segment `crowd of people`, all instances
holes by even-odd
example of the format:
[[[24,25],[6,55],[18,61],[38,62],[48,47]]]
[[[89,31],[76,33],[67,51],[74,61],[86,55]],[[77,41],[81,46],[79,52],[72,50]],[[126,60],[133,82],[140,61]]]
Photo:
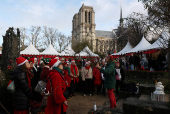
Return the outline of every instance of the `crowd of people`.
[[[120,62],[120,66],[121,65],[123,69],[128,70],[142,70],[157,71],[166,71],[168,67],[169,58],[169,54],[168,53],[164,55],[163,53],[160,53],[157,58],[156,60],[154,57],[150,58],[152,57],[148,57],[144,54],[143,53],[141,57],[137,54],[133,54],[133,53],[129,56],[125,56],[116,58],[115,61],[116,61]]]
[[[94,90],[99,95],[104,95],[104,96],[108,95],[110,102],[110,108],[116,108],[116,101],[115,96],[113,92],[114,88],[116,88],[116,94],[120,93],[118,90],[119,85],[124,79],[123,69],[121,67],[119,62],[113,62],[113,56],[107,56],[106,58],[94,63],[93,68],[91,61],[85,60],[85,63],[83,67],[83,61],[81,68],[77,67],[76,62],[73,58],[70,63],[70,61],[64,58],[56,57],[50,60],[50,58],[42,58],[38,65],[38,58],[33,57],[28,60],[24,57],[20,57],[15,60],[18,66],[11,74],[11,80],[14,81],[15,89],[13,96],[14,114],[28,114],[30,111],[32,114],[36,114],[41,111],[42,111],[41,104],[44,97],[46,93],[49,93],[47,99],[47,106],[42,110],[47,114],[65,114],[67,110],[68,106],[67,99],[70,99],[72,97],[76,97],[75,91],[77,83],[83,83],[84,87],[84,92],[83,96],[90,96],[94,95]],[[39,81],[47,82],[44,94],[39,93],[35,89]],[[115,75],[118,76],[118,79],[115,78]],[[80,77],[81,74],[81,79]]]
[[[43,110],[47,114],[66,114],[68,106],[67,100],[72,97],[76,97],[75,91],[77,83],[82,83],[83,85],[84,97],[94,95],[95,91],[99,95],[107,95],[110,101],[110,108],[114,108],[117,106],[115,96],[113,91],[116,89],[116,95],[119,95],[120,87],[124,82],[125,78],[124,74],[124,70],[138,70],[138,69],[154,71],[161,71],[166,70],[169,60],[167,53],[165,58],[161,52],[157,59],[152,58],[152,60],[143,55],[141,59],[137,54],[135,55],[131,54],[131,57],[122,57],[114,59],[113,56],[110,55],[105,58],[93,61],[85,59],[79,60],[70,59],[68,60],[64,58],[57,57],[53,58],[41,58],[40,62],[37,58],[33,57],[27,60],[26,58],[22,57],[17,58],[16,62],[18,66],[11,74],[11,80],[14,81],[15,87],[15,92],[13,95],[14,114],[29,114],[29,110],[32,114],[36,114]],[[46,82],[46,86],[44,94],[37,92],[35,89],[39,81]],[[42,100],[47,97],[47,102],[46,106],[42,109]],[[48,96],[45,94],[48,93]]]

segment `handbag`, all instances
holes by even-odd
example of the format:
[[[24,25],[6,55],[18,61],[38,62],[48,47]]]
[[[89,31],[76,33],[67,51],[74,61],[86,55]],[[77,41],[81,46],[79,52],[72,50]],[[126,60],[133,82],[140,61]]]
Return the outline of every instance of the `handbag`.
[[[13,82],[11,79],[8,84],[7,89],[10,93],[14,93],[15,91],[14,79]]]
[[[66,99],[70,98],[69,97],[69,92],[66,88],[66,90],[63,94]]]
[[[119,75],[115,75],[116,80],[120,80]]]

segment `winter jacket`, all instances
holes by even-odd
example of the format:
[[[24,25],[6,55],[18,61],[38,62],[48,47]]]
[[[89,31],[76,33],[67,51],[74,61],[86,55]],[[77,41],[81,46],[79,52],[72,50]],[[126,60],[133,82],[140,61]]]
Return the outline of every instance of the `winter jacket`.
[[[148,60],[146,58],[142,58],[140,63],[142,67],[143,65],[144,69],[147,69],[148,67]]]
[[[100,70],[98,68],[94,67],[93,70],[94,84],[95,85],[100,85],[102,83],[102,79]]]
[[[84,66],[82,69],[81,75],[82,73],[82,80],[85,81],[85,79],[93,79],[93,75],[92,68],[86,69]]]
[[[39,104],[42,100],[41,94],[37,92],[34,90],[36,86],[37,85],[39,80],[40,80],[40,77],[37,76],[39,76],[37,71],[38,71],[37,67],[34,66],[32,69],[32,71],[34,76],[31,80],[31,83],[33,96],[32,100],[38,103],[39,101]]]
[[[135,66],[139,66],[140,61],[140,57],[138,56],[134,56],[135,60]]]
[[[44,66],[42,72],[41,73],[40,80],[47,82],[46,78],[49,73],[49,66]]]
[[[101,73],[104,73],[105,81],[104,79],[104,84],[107,89],[111,89],[115,88],[116,81],[115,76],[115,62],[108,62],[105,69],[102,68],[100,69]]]
[[[135,57],[133,56],[134,57],[130,56],[129,61],[130,65],[133,65],[131,64],[135,65]]]
[[[13,82],[14,79],[15,89],[15,93],[13,95],[13,99],[14,109],[21,111],[24,110],[28,110],[30,106],[30,100],[32,97],[32,93],[28,85],[28,79],[26,73],[27,72],[25,72],[19,67],[18,67],[12,72],[11,73],[10,78]]]
[[[62,103],[67,100],[66,99],[63,94],[66,90],[66,84],[64,78],[57,70],[51,70],[48,76],[50,80],[48,80],[46,87],[47,91],[49,91],[51,95],[51,93],[53,94],[47,98],[47,108],[45,110],[45,114],[61,114],[61,112],[66,112],[67,106],[64,104]],[[52,86],[52,90],[53,92],[51,92],[51,88]]]
[[[71,82],[71,78],[70,73],[67,69],[63,69],[63,73],[64,77],[68,84],[67,83],[67,87],[70,87]],[[68,68],[69,68],[69,67],[68,66]]]

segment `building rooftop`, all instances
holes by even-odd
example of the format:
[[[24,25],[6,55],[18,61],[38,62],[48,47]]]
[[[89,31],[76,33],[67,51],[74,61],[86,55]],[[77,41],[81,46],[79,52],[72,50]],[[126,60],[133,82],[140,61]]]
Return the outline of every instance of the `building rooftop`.
[[[116,38],[115,34],[111,31],[107,31],[99,30],[95,30],[95,36],[98,37],[105,37]],[[117,31],[114,32],[117,33]]]

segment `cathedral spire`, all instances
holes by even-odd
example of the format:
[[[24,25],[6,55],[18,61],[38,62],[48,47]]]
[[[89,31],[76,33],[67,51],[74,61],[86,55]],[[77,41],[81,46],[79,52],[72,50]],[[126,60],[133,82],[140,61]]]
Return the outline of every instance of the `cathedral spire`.
[[[123,24],[122,11],[121,0],[120,1],[120,25],[119,26],[123,28]]]

